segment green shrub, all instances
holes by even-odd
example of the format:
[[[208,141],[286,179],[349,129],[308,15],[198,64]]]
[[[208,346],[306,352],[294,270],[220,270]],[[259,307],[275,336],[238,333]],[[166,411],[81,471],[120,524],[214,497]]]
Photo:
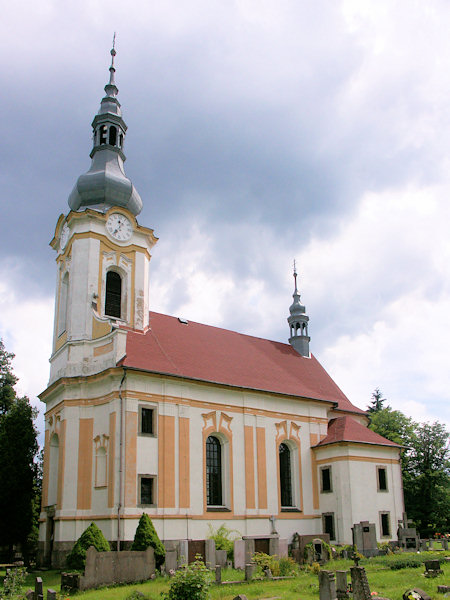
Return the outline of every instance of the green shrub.
[[[239,531],[230,529],[224,524],[223,524],[215,531],[211,523],[208,523],[209,532],[208,539],[213,539],[217,550],[226,550],[228,559],[233,561],[234,551],[234,540],[240,536]],[[234,533],[239,535],[231,537]]]
[[[291,557],[280,557],[279,562],[280,576],[293,576],[297,575],[299,571],[299,567],[295,560]]]
[[[156,568],[159,569],[165,560],[165,548],[160,540],[152,522],[149,516],[145,513],[143,513],[140,519],[136,530],[134,539],[131,550],[138,551],[145,551],[150,546],[154,549],[154,553]]]
[[[77,541],[67,557],[67,565],[70,569],[79,570],[84,570],[86,559],[86,553],[89,547],[92,546],[99,552],[110,551],[110,547],[108,542],[101,531],[95,523],[92,523],[83,533]]]
[[[22,585],[24,586],[27,573],[25,567],[15,567],[7,569],[6,574],[3,581],[3,594],[0,592],[2,600],[10,599],[18,597],[20,593]]]
[[[207,600],[208,596],[208,589],[211,584],[211,572],[207,569],[205,565],[197,556],[197,560],[189,565],[185,565],[180,569],[177,570],[170,583],[169,591],[161,595],[164,600]]]

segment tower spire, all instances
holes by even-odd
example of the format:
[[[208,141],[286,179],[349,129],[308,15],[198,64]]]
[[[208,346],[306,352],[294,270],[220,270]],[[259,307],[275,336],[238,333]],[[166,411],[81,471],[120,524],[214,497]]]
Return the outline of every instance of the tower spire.
[[[123,119],[120,104],[117,98],[118,90],[115,81],[115,71],[114,61],[117,53],[115,48],[116,34],[114,33],[111,53],[111,64],[109,68],[109,80],[104,89],[106,94],[102,99],[99,110],[92,123],[93,133],[93,146],[90,156],[93,161],[88,172],[80,176],[71,193],[68,202],[71,209],[77,211],[90,207],[104,212],[113,206],[127,208],[134,216],[140,213],[143,203],[137,191],[130,180],[126,177],[123,164],[126,159],[123,149],[127,127]]]
[[[290,315],[287,320],[290,328],[290,333],[289,342],[298,353],[305,357],[310,357],[309,346],[310,338],[308,335],[308,326],[309,318],[305,312],[305,306],[300,301],[300,295],[297,286],[297,271],[296,262],[294,259],[293,269],[294,285],[293,302],[289,309]]]

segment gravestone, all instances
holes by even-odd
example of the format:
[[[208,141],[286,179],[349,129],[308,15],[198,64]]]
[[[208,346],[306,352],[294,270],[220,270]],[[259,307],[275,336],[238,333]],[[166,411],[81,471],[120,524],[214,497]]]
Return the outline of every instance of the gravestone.
[[[36,577],[35,582],[35,587],[34,596],[35,600],[44,600],[43,591],[43,585],[42,578],[40,577]]]
[[[322,570],[318,572],[319,584],[319,592],[320,600],[337,600],[335,578],[335,574],[331,571]]]
[[[280,558],[284,557],[288,557],[288,540],[283,538],[279,538],[279,544],[278,555]]]
[[[48,590],[47,588],[47,600],[57,600],[57,592],[49,588]]]
[[[180,541],[179,539],[178,550],[178,567],[179,567],[187,563],[188,557],[189,548],[188,547],[188,540],[186,539],[181,539]]]
[[[353,600],[371,600],[371,593],[364,567],[354,566],[350,568],[352,585]]]
[[[419,548],[419,537],[417,533],[416,528],[411,525],[413,525],[412,521],[408,520],[406,513],[403,513],[403,517],[401,521],[398,522],[398,528],[397,532],[398,542],[400,547],[405,550],[409,549],[413,549],[417,551]]]
[[[372,557],[378,555],[378,551],[375,524],[367,521],[361,521],[361,522],[353,525],[352,529],[353,543],[356,547],[359,553],[363,554],[366,557]]]
[[[251,579],[252,579],[255,567],[255,565],[254,563],[250,563],[245,565],[245,580],[247,581],[251,581]]]
[[[26,600],[34,600],[34,591],[32,589],[28,589],[25,593],[25,596]]]
[[[253,538],[243,538],[245,543],[245,565],[251,563],[253,559],[253,555],[255,554],[255,539]]]
[[[165,557],[165,572],[168,573],[171,571],[176,571],[178,566],[178,563],[177,550],[166,550]]]
[[[215,580],[216,584],[221,584],[222,580],[222,569],[220,565],[216,565],[215,570]]]
[[[215,556],[216,558],[215,563],[216,565],[220,565],[221,568],[225,568],[227,564],[227,551],[225,550],[216,550],[215,552]]]
[[[248,600],[246,595],[243,594],[239,594],[239,595],[233,598],[233,600]]]
[[[411,597],[415,600],[431,600],[431,598],[426,592],[419,588],[414,588],[407,590],[403,595],[403,600],[409,600]]]
[[[214,569],[215,567],[216,558],[215,553],[216,553],[215,546],[215,541],[212,539],[205,539],[205,562],[206,566],[210,569]]]
[[[442,546],[444,550],[448,550],[449,548],[448,539],[446,538],[444,538],[440,541],[442,541]]]
[[[425,574],[424,572],[425,577],[436,577],[442,574],[443,574],[443,570],[440,568],[440,564],[439,560],[433,559],[435,560],[429,560],[425,561]]]
[[[279,556],[280,540],[278,536],[274,537],[269,538],[269,550],[268,554],[270,555],[274,555]]]
[[[273,577],[272,573],[270,568],[266,568],[264,571],[265,575],[267,579],[272,579]]]
[[[329,560],[329,554],[323,540],[319,538],[314,538],[306,548],[307,555],[306,560],[307,564],[312,564],[314,561],[322,565]]]
[[[338,600],[345,600],[349,598],[348,585],[347,577],[348,573],[347,571],[336,571],[336,592]]]
[[[424,539],[421,539],[420,542],[420,550],[423,551],[427,551],[428,549],[428,541]]]
[[[450,586],[448,585],[438,585],[437,588],[438,593],[446,594],[450,593]]]
[[[245,540],[241,539],[235,539],[234,542],[234,568],[244,570],[246,561],[245,560]]]

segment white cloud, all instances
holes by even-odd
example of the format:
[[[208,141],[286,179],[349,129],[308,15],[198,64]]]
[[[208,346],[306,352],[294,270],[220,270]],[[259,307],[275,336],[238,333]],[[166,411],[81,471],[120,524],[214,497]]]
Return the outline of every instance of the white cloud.
[[[305,288],[310,305],[324,316],[328,312],[324,324],[312,323],[311,328],[325,326],[320,335],[322,348],[318,354],[337,381],[353,402],[361,406],[367,405],[374,387],[380,387],[392,405],[419,420],[438,419],[450,423],[450,376],[447,339],[450,328],[450,287],[448,227],[450,212],[447,200],[449,186],[420,189],[391,190],[381,194],[367,193],[353,217],[344,221],[335,235],[324,241],[315,238],[300,256],[305,272]]]
[[[51,340],[53,324],[53,297],[40,297],[35,291],[28,289],[20,276],[21,268],[18,264],[14,265],[4,263],[0,265],[0,335],[7,351],[16,355],[12,365],[14,373],[19,379],[16,388],[17,394],[28,396],[33,406],[37,407],[41,412],[38,422],[38,430],[43,433],[43,405],[36,396],[47,387],[49,372],[49,359],[51,352]]]

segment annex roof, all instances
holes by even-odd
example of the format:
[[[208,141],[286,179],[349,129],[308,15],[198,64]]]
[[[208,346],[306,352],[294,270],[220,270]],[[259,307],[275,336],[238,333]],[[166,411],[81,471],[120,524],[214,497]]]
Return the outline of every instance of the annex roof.
[[[366,413],[352,404],[314,357],[306,358],[298,354],[289,344],[272,341],[190,321],[184,322],[178,318],[150,311],[150,329],[144,334],[130,329],[127,336],[126,357],[119,363],[124,366],[149,372],[176,376],[201,381],[221,384],[230,386],[337,403],[337,409],[360,414]]]
[[[343,416],[331,420],[329,423],[327,436],[320,441],[315,447],[324,446],[330,444],[341,442],[351,442],[390,446],[401,448],[398,444],[389,440],[369,429],[352,418],[348,416]]]

